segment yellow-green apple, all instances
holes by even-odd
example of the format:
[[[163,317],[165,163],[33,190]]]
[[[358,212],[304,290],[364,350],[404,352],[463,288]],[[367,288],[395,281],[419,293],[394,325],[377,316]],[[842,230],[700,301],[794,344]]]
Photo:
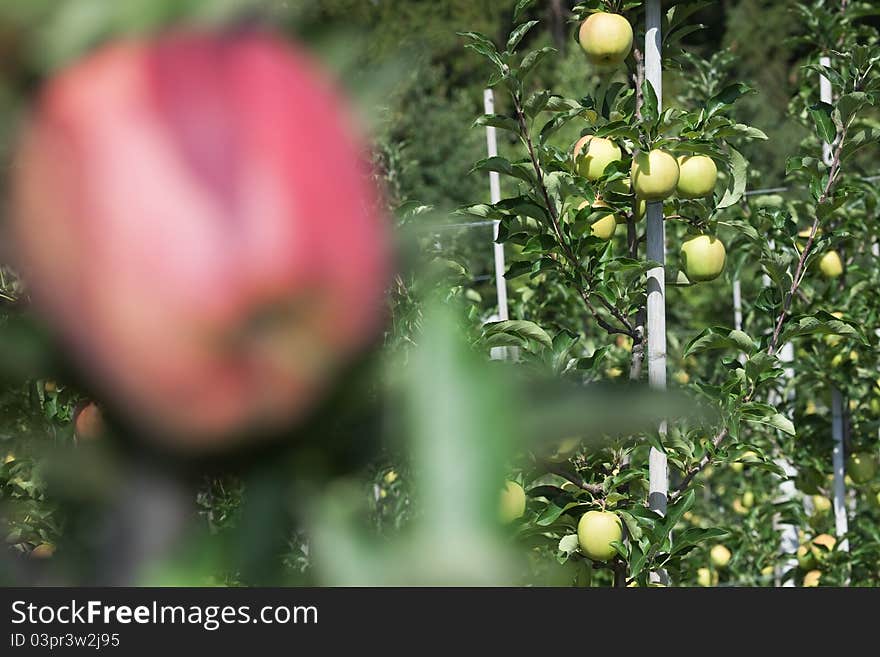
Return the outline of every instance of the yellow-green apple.
[[[712,158],[704,155],[685,155],[677,157],[680,173],[677,188],[678,195],[682,198],[700,198],[710,195],[714,190],[717,178],[717,166]]]
[[[619,147],[612,140],[591,135],[584,135],[575,144],[573,153],[577,174],[590,180],[596,180],[600,178],[609,164],[622,159],[622,153]]]
[[[810,550],[817,563],[823,562],[834,548],[836,544],[836,538],[828,534],[821,534],[813,538],[810,544]]]
[[[645,215],[647,206],[647,202],[645,199],[636,197],[634,200],[633,207],[634,216],[637,221],[642,219]]]
[[[608,561],[618,553],[611,544],[615,541],[622,541],[622,524],[620,518],[615,513],[604,511],[588,511],[579,519],[577,531],[579,545],[583,554],[594,561]]]
[[[630,24],[622,15],[602,12],[598,12],[590,15],[581,25],[579,31],[579,42],[590,62],[596,65],[606,67],[615,66],[623,62],[630,52],[633,44],[633,32]]]
[[[743,493],[742,498],[742,503],[745,508],[748,509],[753,507],[755,502],[755,496],[753,492],[749,490]]]
[[[703,282],[712,280],[718,277],[724,269],[726,257],[726,250],[722,242],[716,238],[708,235],[700,235],[683,242],[681,249],[681,256],[683,269],[688,279],[692,282]]]
[[[525,490],[517,482],[507,481],[505,487],[501,493],[500,500],[499,514],[502,522],[506,524],[511,522],[523,516],[525,512],[526,502]]]
[[[846,471],[849,475],[854,483],[859,484],[863,484],[873,479],[877,472],[877,461],[873,454],[866,452],[854,452],[847,459]]]
[[[817,515],[827,515],[832,506],[830,499],[825,496],[816,494],[812,496],[812,500],[814,512]]]
[[[561,440],[555,445],[555,449],[549,454],[548,459],[553,462],[561,462],[566,460],[573,456],[576,451],[580,446],[582,441],[577,437],[569,437]]]
[[[697,569],[697,582],[700,587],[711,587],[717,585],[719,578],[717,572],[711,570],[707,567],[702,567]]]
[[[607,241],[613,237],[618,223],[614,214],[609,211],[608,213],[591,223],[591,235],[595,236],[602,240]],[[608,206],[603,201],[597,200],[593,207],[603,208]],[[589,201],[584,200],[578,207],[578,211],[589,206]]]
[[[657,201],[668,197],[675,189],[679,179],[679,167],[675,158],[667,152],[659,149],[654,149],[648,152],[641,151],[633,159],[631,170],[631,178],[636,197],[650,201]]]
[[[811,570],[805,574],[803,578],[803,587],[818,587],[819,585],[822,574],[820,570]]]
[[[816,561],[810,548],[808,545],[800,545],[797,549],[796,556],[799,567],[804,570],[808,570],[815,567]]]
[[[821,257],[819,262],[820,272],[827,278],[838,278],[843,272],[843,267],[841,259],[837,251],[830,251]]]
[[[710,551],[710,559],[712,564],[715,568],[722,569],[726,568],[730,561],[732,555],[729,549],[723,545],[719,544],[712,547]]]

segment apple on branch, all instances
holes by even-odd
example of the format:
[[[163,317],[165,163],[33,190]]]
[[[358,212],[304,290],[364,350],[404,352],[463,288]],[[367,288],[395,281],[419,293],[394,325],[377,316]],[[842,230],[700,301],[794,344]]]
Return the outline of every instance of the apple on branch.
[[[591,14],[581,25],[579,31],[579,42],[589,61],[596,66],[605,67],[613,67],[622,63],[630,53],[633,43],[633,31],[629,22],[621,15],[603,12]]]
[[[719,276],[724,269],[726,257],[726,251],[722,242],[716,238],[708,235],[700,235],[683,242],[680,253],[682,261],[683,269],[689,281],[694,282],[704,282],[713,280]]]
[[[579,520],[577,531],[579,545],[583,554],[592,560],[606,562],[613,558],[618,553],[611,543],[622,540],[622,524],[620,518],[615,513],[604,511],[588,511]]]
[[[679,197],[687,199],[702,198],[711,195],[714,190],[717,178],[717,167],[713,159],[704,155],[681,155],[677,160],[680,172],[677,191]]]
[[[672,194],[678,184],[680,175],[678,162],[672,155],[662,149],[654,149],[647,152],[641,151],[633,159],[631,174],[633,188],[637,197],[649,201],[657,201],[665,199]]]
[[[619,147],[612,140],[591,135],[584,135],[575,143],[573,154],[576,170],[579,175],[590,180],[597,180],[602,176],[607,166],[613,162],[622,160],[622,153]]]

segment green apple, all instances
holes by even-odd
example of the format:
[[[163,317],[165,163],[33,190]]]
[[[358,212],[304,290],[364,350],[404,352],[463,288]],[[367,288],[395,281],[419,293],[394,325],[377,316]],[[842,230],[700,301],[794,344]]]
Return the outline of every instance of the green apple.
[[[684,271],[690,282],[701,282],[710,281],[718,277],[724,269],[726,257],[726,250],[722,242],[716,238],[706,235],[699,235],[684,242],[680,252]]]
[[[813,538],[810,544],[810,549],[813,556],[817,563],[821,563],[826,559],[828,555],[834,548],[836,544],[836,538],[828,534],[821,534]]]
[[[647,207],[647,202],[645,199],[637,198],[634,201],[633,208],[634,216],[637,221],[641,220],[645,215]]]
[[[746,491],[742,496],[742,504],[746,509],[753,508],[755,501],[755,494],[751,491]]]
[[[799,567],[804,570],[809,570],[815,566],[816,562],[810,548],[806,545],[800,545],[797,550],[796,556]]]
[[[812,498],[814,513],[821,516],[826,515],[830,510],[832,506],[830,499],[822,495],[812,495]]]
[[[631,178],[636,196],[647,201],[659,201],[669,196],[674,191],[679,180],[679,167],[675,158],[667,152],[659,149],[654,149],[647,153],[643,151],[634,157],[631,169]]]
[[[547,458],[552,462],[562,462],[571,458],[580,446],[582,441],[579,437],[568,437],[559,441]],[[574,486],[571,482],[564,482],[563,487],[567,484]]]
[[[717,178],[717,166],[712,158],[704,155],[684,155],[677,158],[680,174],[677,189],[678,197],[690,199],[706,197],[714,191]]]
[[[839,277],[843,272],[843,266],[839,254],[835,251],[830,251],[821,257],[819,264],[821,273],[827,278],[831,279]]]
[[[870,491],[868,494],[868,501],[874,506],[880,510],[880,489],[875,491]]]
[[[865,452],[855,452],[848,456],[846,470],[855,484],[863,484],[873,479],[877,472],[877,460],[872,454]]]
[[[612,512],[598,511],[589,511],[580,518],[577,529],[579,545],[583,554],[594,561],[607,561],[613,558],[617,553],[611,543],[622,540],[622,524],[620,518]]]
[[[591,234],[606,242],[612,238],[616,230],[617,222],[614,215],[609,213],[591,224]]]
[[[575,165],[578,175],[594,181],[601,177],[608,165],[622,159],[622,153],[619,147],[612,140],[591,135],[585,135],[576,142],[573,151]]]
[[[502,522],[506,524],[511,522],[523,516],[526,505],[526,498],[524,490],[517,482],[507,481],[504,489],[501,494],[499,514]]]
[[[697,570],[697,582],[700,587],[710,587],[715,586],[718,582],[718,574],[706,567],[702,567]]]
[[[729,549],[723,545],[719,544],[712,547],[710,551],[710,559],[712,564],[715,568],[722,569],[726,568],[730,561],[732,555]]]
[[[631,51],[633,42],[633,31],[629,22],[622,15],[600,12],[590,15],[581,25],[579,31],[579,42],[591,63],[598,66],[609,67],[618,65],[624,61]]]
[[[607,241],[611,239],[615,233],[618,222],[614,214],[609,212],[595,221],[591,225],[591,235],[595,236],[602,240]],[[578,211],[589,206],[589,201],[584,200],[578,207]],[[608,207],[603,201],[597,200],[593,207]]]
[[[818,587],[819,585],[822,574],[820,570],[811,570],[805,574],[803,578],[803,587]]]

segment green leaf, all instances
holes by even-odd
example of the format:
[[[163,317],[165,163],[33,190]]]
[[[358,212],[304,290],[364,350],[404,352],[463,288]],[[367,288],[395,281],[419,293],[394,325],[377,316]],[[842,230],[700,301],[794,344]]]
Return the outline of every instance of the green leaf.
[[[534,4],[535,0],[519,0],[515,6],[513,18],[514,22],[518,21],[522,13],[527,9]]]
[[[556,53],[557,49],[547,46],[538,50],[529,52],[523,59],[519,69],[521,79],[525,78],[544,57],[552,53]]]
[[[474,122],[474,127],[481,126],[489,126],[510,131],[519,135],[520,127],[517,121],[510,117],[496,114],[479,116]]]
[[[512,53],[514,52],[516,48],[528,31],[530,31],[540,21],[534,20],[519,25],[512,31],[507,42],[507,50]]]
[[[534,175],[531,169],[521,164],[514,164],[505,158],[498,156],[494,156],[477,161],[470,173],[477,172],[485,172],[494,171],[520,179],[531,185],[534,185]]]
[[[717,207],[719,209],[727,208],[739,202],[743,196],[746,187],[747,179],[747,172],[748,164],[746,160],[736,149],[730,148],[730,174],[732,179],[732,183],[725,192]]]
[[[752,403],[745,404],[740,408],[742,419],[748,422],[770,426],[792,436],[796,434],[794,425],[789,418],[780,413],[776,412],[774,408],[764,404]]]
[[[847,124],[852,117],[859,112],[862,108],[871,103],[871,98],[866,92],[853,92],[842,95],[837,102],[837,109],[841,117],[842,123]]]
[[[651,123],[657,119],[659,112],[659,105],[657,96],[652,84],[646,78],[642,86],[643,101],[642,110],[643,121]]]
[[[880,139],[880,129],[876,128],[864,128],[847,137],[844,143],[841,153],[841,161],[845,161],[850,158],[853,154],[868,144],[876,144]]]
[[[839,319],[825,311],[820,311],[813,315],[804,315],[794,316],[787,321],[778,341],[779,344],[783,344],[795,337],[812,334],[832,334],[858,338],[863,344],[867,344],[867,340],[860,326],[853,322],[843,319]]]
[[[667,534],[672,531],[679,521],[684,513],[692,506],[695,500],[695,490],[692,488],[686,492],[671,505],[667,508],[667,515],[663,523],[663,533]]]
[[[754,345],[750,337],[742,331],[728,329],[724,327],[716,326],[705,329],[688,343],[683,354],[685,358],[692,354],[714,349],[733,349],[753,353]]]
[[[558,544],[558,550],[567,555],[577,552],[579,548],[579,543],[577,534],[569,534],[561,538]]]
[[[546,347],[552,349],[552,338],[545,330],[533,322],[525,320],[505,320],[484,325],[484,335],[488,336],[497,333],[505,333],[519,337],[525,340],[529,340],[537,342]]]
[[[809,113],[815,125],[816,133],[821,141],[830,144],[835,141],[837,134],[832,115],[834,109],[832,105],[824,102],[819,102],[809,107]]]
[[[673,535],[673,548],[669,556],[677,554],[711,540],[715,541],[723,539],[729,536],[729,531],[719,528],[704,528],[692,527],[684,530]]]
[[[734,83],[724,88],[717,94],[709,99],[706,104],[706,119],[710,118],[729,105],[733,104],[737,100],[744,95],[755,91],[744,83]]]

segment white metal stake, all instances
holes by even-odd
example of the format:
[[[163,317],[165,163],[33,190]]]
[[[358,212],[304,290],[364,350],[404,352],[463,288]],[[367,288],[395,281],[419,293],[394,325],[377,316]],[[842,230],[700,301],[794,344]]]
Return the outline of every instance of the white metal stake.
[[[647,203],[647,258],[661,264],[647,271],[647,342],[648,378],[651,386],[661,389],[666,388],[666,337],[665,314],[665,231],[662,202]],[[662,105],[661,17],[661,0],[646,0],[645,79],[652,85],[658,100],[658,110]],[[662,514],[666,513],[668,493],[668,468],[666,454],[651,447],[649,458],[649,492],[648,503],[650,508]],[[662,436],[666,434],[667,426],[665,421],[660,424],[659,431]]]
[[[742,308],[741,285],[740,280],[737,278],[733,280],[733,298],[734,320],[734,325],[736,330],[742,330],[743,325]]]
[[[835,529],[838,537],[844,537],[848,531],[848,524],[847,511],[845,503],[845,484],[843,432],[843,405],[842,396],[838,388],[832,388],[832,435],[834,440],[832,456],[833,468],[833,505],[835,517]],[[839,549],[843,551],[849,551],[848,539],[844,538],[839,542]]]
[[[493,221],[493,240],[495,282],[498,306],[498,314],[493,318],[503,322],[509,318],[507,292],[505,274],[505,260],[504,245],[497,242],[500,225],[500,221]],[[489,174],[490,190],[490,201],[494,204],[501,200],[499,173],[492,170]],[[497,135],[495,126],[486,126],[487,149],[488,157],[497,157]],[[494,94],[492,89],[484,89],[484,114],[494,114]],[[493,347],[490,352],[492,358],[498,360],[506,359],[509,353],[507,347]]]
[[[833,470],[833,505],[835,517],[835,527],[838,538],[844,537],[848,530],[848,520],[847,516],[844,462],[843,400],[840,392],[836,387],[832,389],[832,428],[833,450],[832,454]],[[832,91],[830,81],[826,76],[820,75],[820,101],[827,103],[832,103]],[[832,144],[823,143],[823,159],[826,165],[830,166],[833,160]],[[821,56],[820,65],[830,69],[831,62],[829,56]],[[849,551],[848,541],[844,538],[839,542],[839,549],[843,551]]]
[[[505,262],[504,245],[496,242],[501,221],[495,221],[493,227],[493,240],[496,288],[498,304],[498,316],[501,321],[509,319],[506,281],[504,276],[505,270]],[[501,199],[499,173],[492,170],[489,174],[490,186],[490,199],[493,204],[498,203]],[[497,143],[496,128],[492,126],[486,126],[487,148],[489,157],[497,157]],[[486,114],[494,114],[494,95],[492,89],[484,89],[484,106]]]

